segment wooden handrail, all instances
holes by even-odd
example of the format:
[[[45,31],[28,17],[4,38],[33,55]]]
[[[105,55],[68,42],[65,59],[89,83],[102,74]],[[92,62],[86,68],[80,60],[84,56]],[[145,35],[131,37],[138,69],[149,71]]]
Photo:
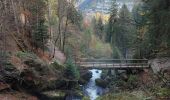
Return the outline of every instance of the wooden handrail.
[[[118,63],[119,65],[120,62],[76,62],[76,64],[114,64],[112,63],[117,64]],[[142,62],[140,63],[129,63],[131,64],[143,64],[141,63],[145,64],[148,64],[148,62],[144,62],[146,63]],[[125,62],[120,63],[122,64],[129,64]]]
[[[84,59],[82,60],[80,59],[77,61],[82,62],[108,62],[121,61],[148,61],[148,59]]]
[[[140,60],[144,61],[148,61],[148,59],[94,59],[82,58],[77,58],[80,60],[93,60],[100,61],[105,60],[103,61],[109,60],[113,60],[118,61],[116,60],[120,61],[133,60],[135,60],[140,61]]]
[[[83,68],[101,68],[106,69],[111,68],[115,69],[113,68],[123,68],[121,69],[128,68],[149,68],[148,60],[146,59],[82,59],[84,60],[80,60],[77,62],[74,63]]]

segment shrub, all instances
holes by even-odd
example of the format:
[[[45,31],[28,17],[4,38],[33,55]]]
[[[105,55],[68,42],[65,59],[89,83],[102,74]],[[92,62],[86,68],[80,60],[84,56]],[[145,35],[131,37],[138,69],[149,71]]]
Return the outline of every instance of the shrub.
[[[136,75],[130,75],[128,79],[127,84],[129,88],[136,88],[138,83],[138,79]]]
[[[26,52],[18,51],[16,55],[18,57],[22,59],[37,59],[37,57],[34,53],[30,52]]]
[[[160,97],[169,97],[170,93],[170,89],[168,88],[166,88],[156,87],[154,91],[155,94]]]
[[[52,62],[50,66],[57,70],[62,71],[66,68],[57,61],[54,61],[53,64]]]

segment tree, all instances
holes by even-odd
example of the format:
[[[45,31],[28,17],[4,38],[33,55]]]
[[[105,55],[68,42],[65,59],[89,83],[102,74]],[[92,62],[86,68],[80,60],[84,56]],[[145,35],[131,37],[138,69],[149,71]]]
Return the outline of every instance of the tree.
[[[147,55],[149,55],[150,51],[149,49],[148,34],[148,17],[147,19],[146,15],[148,11],[147,7],[145,3],[139,2],[141,3],[139,3],[135,5],[134,6],[132,10],[133,20],[134,24],[136,28],[136,34],[134,46],[135,50],[134,58],[138,58],[142,59],[143,58]]]
[[[46,19],[45,18],[46,1],[44,0],[38,0],[28,3],[30,4],[27,8],[31,13],[32,15],[30,21],[30,25],[32,29],[31,34],[31,39],[33,40],[31,40],[34,47],[35,45],[36,49],[39,48],[44,49],[48,39],[48,35],[47,26],[45,24]]]
[[[126,5],[124,4],[120,10],[119,15],[118,13],[118,18],[113,21],[114,20],[110,20],[110,22],[109,23],[113,25],[111,26],[110,24],[112,36],[110,37],[112,37],[112,41],[111,42],[113,46],[118,48],[120,51],[122,55],[122,57],[126,57],[127,52],[129,48],[131,48],[133,41],[134,34],[135,32],[134,27],[131,23],[132,18],[131,15],[131,14],[128,9]]]
[[[170,22],[169,16],[170,18],[169,8],[170,2],[167,0],[153,0],[155,1],[149,0],[143,0],[143,2],[133,9],[134,19],[136,19],[137,26],[137,33],[138,35],[136,44],[137,46],[137,52],[138,57],[142,58],[145,57],[149,57],[155,55],[160,52],[167,52],[170,46],[169,37],[170,39],[169,31],[170,33],[170,27],[169,20]]]
[[[149,0],[145,1],[145,2],[149,8],[149,14],[147,16],[149,20],[149,21],[151,24],[149,26],[149,38],[150,46],[152,49],[152,51],[153,53],[160,52],[163,50],[168,50],[166,49],[170,48],[170,33],[169,35],[170,29],[170,22],[169,24],[170,20],[169,18],[170,16],[170,1],[168,0],[160,0],[148,1]]]
[[[111,44],[112,40],[112,34],[114,30],[113,29],[115,23],[117,19],[118,10],[118,6],[117,5],[116,0],[113,0],[112,5],[110,9],[110,16],[109,21],[107,25],[106,39],[106,42],[110,42]]]
[[[64,53],[65,51],[65,49],[66,41],[69,35],[68,28],[68,27],[70,24],[75,25],[76,25],[80,28],[81,28],[81,24],[82,18],[81,13],[78,12],[75,7],[74,4],[75,1],[73,0],[57,0],[57,6],[58,4],[57,9],[58,23],[57,27],[58,25],[58,28],[57,35],[54,40],[54,46],[57,46],[57,43],[59,48],[59,49],[63,51]],[[54,47],[53,56],[53,58],[55,54],[55,50],[56,48]]]
[[[71,59],[72,58],[68,58],[67,63],[66,61],[66,65],[67,69],[66,67],[66,73],[67,77],[71,78],[72,79],[79,79],[80,75],[79,76],[79,71],[78,71],[76,66]]]
[[[101,39],[102,40],[104,36],[104,26],[102,18],[100,17],[99,19],[93,18],[92,22],[94,30],[95,35],[99,37],[99,39]]]

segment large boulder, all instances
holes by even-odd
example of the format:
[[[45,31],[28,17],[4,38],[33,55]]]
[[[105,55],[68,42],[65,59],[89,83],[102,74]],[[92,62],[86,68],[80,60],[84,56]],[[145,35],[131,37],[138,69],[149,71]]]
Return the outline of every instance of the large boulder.
[[[96,85],[100,87],[105,88],[107,87],[109,82],[107,80],[97,79],[95,81]]]
[[[84,85],[88,83],[88,82],[92,77],[92,72],[88,71],[83,73],[82,72],[80,79],[79,80],[79,84]]]

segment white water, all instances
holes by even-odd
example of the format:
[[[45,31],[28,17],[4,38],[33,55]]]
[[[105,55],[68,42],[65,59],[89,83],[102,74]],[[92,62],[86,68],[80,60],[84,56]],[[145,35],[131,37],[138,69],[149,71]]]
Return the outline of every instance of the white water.
[[[95,79],[101,78],[101,75],[102,71],[101,70],[93,69],[94,70],[89,70],[91,71],[93,76],[92,77],[87,85],[86,87],[85,85],[85,93],[89,96],[91,100],[95,100],[96,98],[102,94],[103,94],[104,89],[100,87],[96,86],[95,81]]]

